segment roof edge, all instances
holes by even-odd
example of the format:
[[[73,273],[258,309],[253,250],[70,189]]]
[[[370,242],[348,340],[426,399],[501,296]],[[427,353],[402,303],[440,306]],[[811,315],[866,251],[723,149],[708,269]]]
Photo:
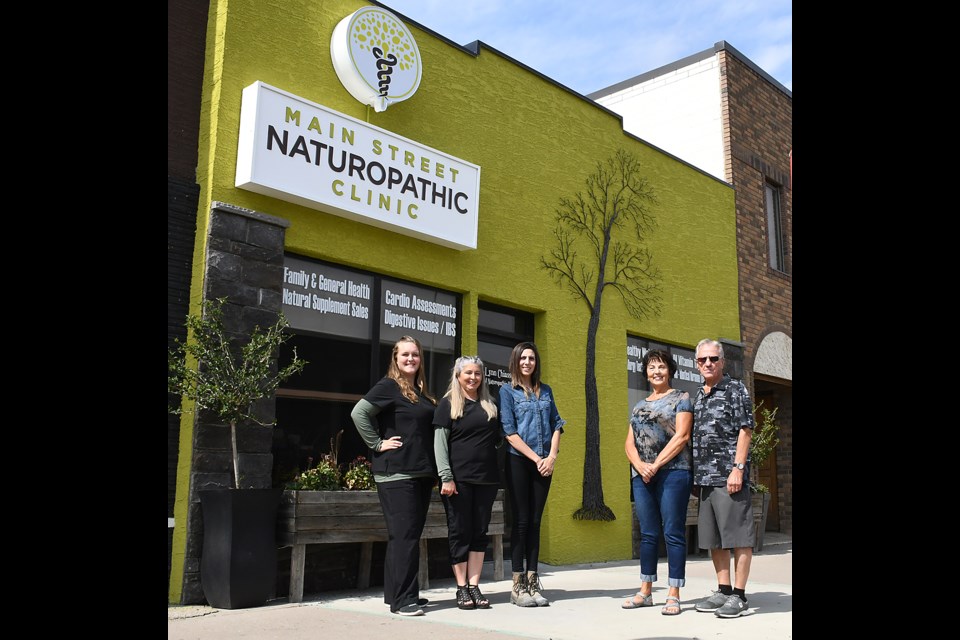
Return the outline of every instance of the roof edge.
[[[792,91],[787,88],[734,47],[724,40],[717,42],[711,47],[678,60],[588,94],[588,98],[595,100],[631,87],[711,57],[724,50],[735,56],[739,60],[773,85],[792,100]]]

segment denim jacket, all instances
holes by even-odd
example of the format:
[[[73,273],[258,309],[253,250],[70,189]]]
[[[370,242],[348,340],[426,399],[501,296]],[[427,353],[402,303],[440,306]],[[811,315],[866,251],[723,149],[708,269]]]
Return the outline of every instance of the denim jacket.
[[[551,387],[541,381],[539,399],[532,395],[526,398],[523,389],[514,388],[508,383],[500,387],[500,417],[504,436],[519,434],[522,440],[540,457],[549,456],[553,432],[558,430],[562,433],[565,420],[560,417],[553,396]],[[516,455],[522,455],[511,446],[507,440],[509,453]]]

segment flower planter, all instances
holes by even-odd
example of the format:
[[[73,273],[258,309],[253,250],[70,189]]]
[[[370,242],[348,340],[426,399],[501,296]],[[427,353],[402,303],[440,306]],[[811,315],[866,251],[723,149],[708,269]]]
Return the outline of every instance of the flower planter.
[[[330,543],[361,543],[361,549],[357,588],[368,588],[373,542],[388,540],[384,517],[376,490],[354,491],[317,491],[285,490],[283,494],[277,520],[277,547],[292,546],[289,602],[302,602],[306,545]],[[420,542],[420,563],[419,580],[421,589],[429,588],[427,553],[427,539],[447,538],[446,516],[438,492],[433,492],[426,522]],[[493,542],[495,580],[503,579],[503,561],[502,538],[504,531],[504,493],[502,488],[497,495],[488,532]]]
[[[756,545],[754,549],[756,552],[762,551],[770,501],[770,493],[755,493],[753,497],[754,519],[758,522],[756,532]],[[760,513],[759,521],[756,520],[758,511],[757,502],[758,495],[762,503],[759,513]]]
[[[277,547],[275,541],[275,525],[281,489],[209,489],[199,491],[203,518],[203,542],[200,572],[201,585],[205,597],[210,606],[221,609],[237,609],[263,605],[274,590],[276,581]]]

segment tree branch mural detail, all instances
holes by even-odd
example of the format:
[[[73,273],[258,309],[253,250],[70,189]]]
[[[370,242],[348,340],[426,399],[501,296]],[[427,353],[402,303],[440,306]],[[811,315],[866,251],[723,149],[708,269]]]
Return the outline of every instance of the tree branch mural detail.
[[[596,337],[600,322],[603,295],[608,287],[618,292],[628,312],[634,318],[641,319],[657,315],[661,312],[660,273],[644,243],[649,234],[656,229],[656,219],[649,209],[657,203],[657,198],[647,179],[642,176],[640,162],[625,149],[620,149],[604,162],[598,162],[595,172],[586,178],[586,193],[578,192],[573,198],[562,197],[556,210],[555,247],[539,261],[557,284],[566,287],[574,297],[583,301],[589,311],[584,378],[586,411],[585,436],[586,440],[582,492],[582,505],[573,515],[574,519],[610,521],[617,517],[604,502],[600,458],[600,428],[598,394],[595,370],[596,360]]]

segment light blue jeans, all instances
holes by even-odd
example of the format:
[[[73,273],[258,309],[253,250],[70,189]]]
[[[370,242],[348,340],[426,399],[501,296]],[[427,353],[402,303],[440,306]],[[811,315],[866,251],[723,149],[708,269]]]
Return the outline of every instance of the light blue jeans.
[[[685,584],[686,542],[685,531],[686,513],[692,485],[692,474],[691,470],[673,469],[659,471],[649,483],[644,483],[642,477],[637,476],[632,479],[635,508],[641,532],[640,555],[640,581],[645,582],[657,582],[658,545],[662,534],[664,539],[668,557],[668,586],[682,588]]]

